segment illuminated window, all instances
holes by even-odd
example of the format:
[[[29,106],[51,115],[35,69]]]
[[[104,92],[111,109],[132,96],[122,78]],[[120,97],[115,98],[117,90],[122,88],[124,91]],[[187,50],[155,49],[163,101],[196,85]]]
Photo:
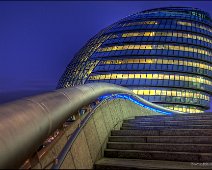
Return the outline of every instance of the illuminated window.
[[[175,80],[179,80],[179,75],[175,75]]]
[[[181,91],[177,91],[177,96],[180,97],[181,95]]]
[[[167,91],[167,96],[172,96],[172,92],[171,91]]]
[[[169,75],[164,75],[164,79],[168,80],[169,79]]]
[[[107,74],[105,75],[94,75],[89,77],[89,80],[102,79],[131,79],[135,78],[150,79],[159,79],[174,80],[187,81],[195,83],[200,83],[205,84],[212,85],[212,82],[203,78],[198,76],[199,77],[184,76],[180,75],[166,74],[111,74]]]
[[[139,78],[140,80],[141,76],[140,74],[139,74],[135,74],[135,78]]]
[[[157,74],[153,74],[153,79],[159,79],[159,75]]]
[[[138,90],[131,90],[136,94],[138,94]]]
[[[198,92],[194,92],[182,90],[176,90],[178,91],[174,90],[151,90],[147,89],[143,90],[135,89],[137,90],[133,90],[133,92],[139,95],[146,95],[155,96],[153,95],[162,96],[166,96],[179,97],[190,98],[194,98],[206,100],[210,101],[209,100],[209,96],[202,94]]]
[[[130,49],[133,50],[131,49],[137,50],[141,49],[143,50],[158,49],[175,50],[186,51],[198,53],[206,55],[212,55],[212,53],[209,51],[195,48],[183,46],[166,45],[122,45],[124,46],[119,46],[103,47],[98,49],[97,51],[100,52],[111,51],[126,50]]]
[[[156,21],[144,21],[142,22],[137,22],[127,23],[123,24],[123,26],[127,26],[138,25],[151,25],[158,24],[158,22]]]
[[[150,90],[149,95],[155,95],[155,90]]]
[[[168,91],[162,90],[161,91],[161,95],[166,95],[166,92]]]
[[[195,25],[189,22],[178,21],[177,24],[186,26],[190,26],[191,28],[191,26],[196,27],[201,29],[206,30],[210,32],[212,32],[212,29],[208,27],[206,27],[202,25]]]
[[[146,74],[141,74],[140,77],[145,79],[146,78]]]
[[[177,95],[176,91],[171,91],[171,95],[173,96],[177,96]]]
[[[156,90],[156,95],[161,95],[161,90]]]
[[[175,76],[174,75],[170,75],[170,80],[174,80],[175,78]]]
[[[180,80],[183,81],[184,81],[184,76],[180,76]]]
[[[152,74],[147,74],[147,79],[152,79],[152,77],[153,79]]]
[[[181,38],[179,37],[194,39],[195,41],[195,39],[203,41],[210,43],[212,43],[212,40],[201,36],[187,33],[175,32],[171,33],[173,32],[135,32],[133,33],[123,33],[122,36],[124,38],[128,37],[141,36],[171,36]],[[178,48],[177,46],[176,50]]]
[[[128,79],[129,77],[130,76],[127,74],[122,74],[122,78],[124,79]],[[130,75],[133,79],[135,77],[132,75]]]
[[[162,74],[158,74],[158,79],[164,79],[164,75]]]
[[[135,77],[134,74],[129,74],[129,78],[134,78]]]
[[[142,90],[138,90],[138,95],[144,95],[144,91]]]
[[[149,90],[143,90],[144,94],[143,92],[143,95],[149,95]]]

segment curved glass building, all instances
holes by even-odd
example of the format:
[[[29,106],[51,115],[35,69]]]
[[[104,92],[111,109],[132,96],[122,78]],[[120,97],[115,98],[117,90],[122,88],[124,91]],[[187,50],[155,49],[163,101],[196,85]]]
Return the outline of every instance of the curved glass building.
[[[210,95],[212,90],[212,21],[209,14],[199,9],[186,7],[167,7],[148,10],[136,13],[120,20],[101,31],[91,39],[87,43],[75,56],[67,67],[58,84],[58,88],[63,88],[76,85],[93,82],[105,82],[112,83],[124,86],[132,90],[137,94],[151,102],[156,103],[168,108],[190,113],[197,113],[209,109],[209,105]]]

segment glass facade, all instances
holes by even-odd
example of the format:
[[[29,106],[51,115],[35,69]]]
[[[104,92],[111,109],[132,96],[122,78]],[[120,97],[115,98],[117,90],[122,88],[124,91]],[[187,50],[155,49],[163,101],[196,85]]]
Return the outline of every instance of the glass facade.
[[[148,10],[136,13],[124,18],[117,22],[102,30],[91,39],[87,43],[74,57],[67,67],[58,84],[58,88],[64,88],[81,84],[96,82],[105,82],[117,84],[129,88],[136,94],[149,101],[174,110],[191,113],[198,113],[203,111],[209,109],[210,96],[212,91],[212,21],[208,13],[196,8],[182,7],[170,7],[166,8],[160,8]]]

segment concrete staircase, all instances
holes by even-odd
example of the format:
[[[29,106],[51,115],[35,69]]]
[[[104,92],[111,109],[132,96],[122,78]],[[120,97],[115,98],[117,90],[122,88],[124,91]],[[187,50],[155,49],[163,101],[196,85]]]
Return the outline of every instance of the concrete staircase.
[[[104,152],[104,158],[96,162],[95,167],[97,169],[212,169],[212,113],[205,113],[203,114],[192,114],[168,116],[168,115],[137,117],[135,119],[125,120],[124,121],[120,130],[113,130],[108,140],[107,147]]]

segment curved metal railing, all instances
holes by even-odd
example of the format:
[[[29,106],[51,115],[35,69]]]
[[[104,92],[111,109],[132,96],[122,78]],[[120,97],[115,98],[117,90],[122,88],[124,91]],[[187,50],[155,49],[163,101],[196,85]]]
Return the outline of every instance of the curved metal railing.
[[[131,101],[134,102],[134,103],[146,108],[162,114],[175,114],[180,112],[174,112],[170,110],[163,108],[147,101],[140,97],[134,94],[120,93],[116,94],[101,96],[99,99],[102,101],[97,105],[95,107],[91,112],[86,115],[86,116],[81,122],[78,128],[76,129],[68,140],[67,142],[58,156],[55,160],[55,162],[51,169],[60,169],[61,166],[71,148],[74,142],[79,134],[83,128],[91,118],[93,115],[96,109],[100,107],[103,103],[110,99],[119,98],[123,98]],[[117,125],[116,123],[115,127]],[[119,123],[118,121],[117,123]]]
[[[25,160],[31,156],[49,135],[55,131],[59,127],[67,120],[69,116],[75,113],[84,106],[88,105],[100,97],[109,96],[112,94],[123,93],[128,95],[124,96],[116,95],[116,97],[121,97],[132,101],[140,105],[149,109],[163,113],[181,113],[172,111],[151,103],[143,99],[136,95],[131,91],[123,87],[112,84],[104,83],[92,83],[84,85],[64,89],[60,89],[56,91],[32,97],[26,98],[0,106],[0,135],[1,133],[0,142],[0,168],[19,168]],[[88,119],[84,122],[85,124]]]

